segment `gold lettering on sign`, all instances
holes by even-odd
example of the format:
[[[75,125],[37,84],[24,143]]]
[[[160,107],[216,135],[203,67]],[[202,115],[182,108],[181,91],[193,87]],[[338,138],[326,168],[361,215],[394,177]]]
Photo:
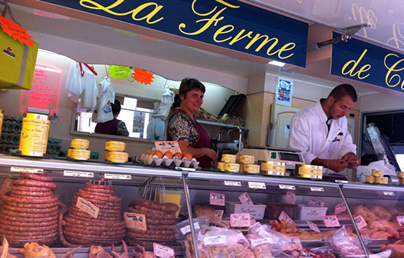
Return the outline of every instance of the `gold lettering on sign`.
[[[103,6],[96,1],[88,0],[80,0],[80,5],[84,7],[89,9],[100,10],[104,11],[107,13],[117,16],[122,16],[131,15],[134,21],[140,21],[145,20],[149,24],[154,24],[164,19],[162,17],[158,18],[154,16],[163,8],[163,6],[156,3],[152,2],[145,3],[140,5],[136,8],[127,12],[121,13],[116,12],[112,10],[116,7],[120,6],[125,0],[118,0],[112,4],[107,6]],[[149,7],[153,8],[151,12],[147,12],[146,9]],[[144,13],[141,16],[140,12]],[[155,18],[155,20],[151,19]]]
[[[361,55],[358,60],[351,60],[345,63],[342,69],[341,73],[345,75],[349,75],[349,76],[353,77],[357,76],[357,78],[362,79],[364,79],[370,75],[370,73],[364,74],[362,77],[361,74],[370,70],[371,69],[371,65],[369,64],[363,65],[359,70],[355,72],[355,71],[359,64],[360,63],[367,52],[367,49],[365,49]],[[352,65],[352,66],[349,70],[349,66]]]
[[[364,7],[360,7],[355,3],[353,3],[352,6],[352,11],[353,19],[358,22],[362,24],[363,23],[368,23],[372,24],[372,28],[376,28],[376,24],[378,20],[377,16],[376,16],[374,11],[370,9],[365,9]],[[367,37],[367,28],[363,28],[364,36]]]
[[[400,49],[404,46],[404,41],[401,39],[404,39],[404,37],[402,33],[401,34],[400,25],[398,24],[393,24],[393,37],[387,40],[387,44],[390,45],[391,45]]]
[[[401,79],[400,75],[396,73],[404,70],[404,67],[399,68],[399,66],[404,60],[404,59],[400,59],[395,62],[394,64],[389,67],[387,63],[387,59],[391,57],[394,58],[399,58],[398,54],[390,53],[385,56],[384,60],[384,64],[388,71],[385,78],[385,81],[388,87],[395,87],[399,85],[401,82],[401,89],[404,90],[404,83]]]
[[[204,32],[211,27],[218,27],[213,36],[213,40],[218,43],[223,43],[228,42],[228,45],[241,44],[245,44],[244,49],[249,49],[256,45],[254,51],[258,52],[267,46],[266,53],[269,56],[277,55],[279,59],[287,59],[294,55],[292,51],[296,46],[295,42],[290,42],[283,45],[279,46],[279,39],[275,37],[271,37],[250,31],[247,32],[245,29],[241,29],[237,32],[234,25],[229,24],[221,26],[219,26],[219,22],[224,21],[225,18],[222,13],[229,8],[239,8],[240,6],[231,5],[222,0],[217,0],[217,2],[222,4],[226,7],[219,8],[221,7],[216,6],[211,10],[202,14],[196,10],[196,5],[198,0],[193,0],[192,7],[193,13],[202,18],[195,21],[196,24],[201,24],[200,28],[194,31],[186,31],[187,24],[183,23],[178,24],[180,32],[186,35],[198,35]]]

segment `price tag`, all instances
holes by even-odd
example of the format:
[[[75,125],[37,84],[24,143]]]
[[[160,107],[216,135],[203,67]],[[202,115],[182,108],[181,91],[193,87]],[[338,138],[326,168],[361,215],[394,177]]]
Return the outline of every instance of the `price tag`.
[[[325,202],[319,199],[314,198],[310,198],[310,200],[308,202],[308,206],[313,207],[323,207],[325,204]]]
[[[43,173],[44,171],[43,169],[37,168],[18,167],[11,167],[10,170],[12,172],[17,172],[21,173],[19,172],[32,173]]]
[[[326,227],[340,227],[340,224],[338,218],[334,215],[330,215],[326,216],[323,216],[323,220]]]
[[[158,256],[156,257],[167,258],[173,258],[175,254],[174,249],[168,247],[155,243],[153,243],[153,249],[154,255]]]
[[[113,174],[105,173],[104,176],[107,179],[113,179],[126,180],[130,180],[132,179],[131,175],[119,174]]]
[[[335,210],[334,214],[336,215],[344,212],[348,209],[347,208],[345,204],[346,203],[340,203],[335,206]]]
[[[191,230],[190,225],[187,225],[187,226],[180,228],[181,233],[184,235],[185,235],[190,232],[191,232]],[[199,223],[197,222],[194,223],[194,228],[196,231],[200,229]]]
[[[289,240],[290,241],[288,245],[288,249],[291,250],[301,250],[303,249],[300,239],[297,237],[290,237]]]
[[[224,212],[224,210],[215,210],[214,217],[214,224],[217,224],[221,222]]]
[[[396,194],[393,192],[388,191],[390,192],[384,192],[383,191],[384,195],[390,196],[394,196]]]
[[[231,214],[230,217],[231,227],[249,227],[251,222],[251,215],[248,213],[244,213],[246,214]]]
[[[218,235],[216,236],[212,236],[206,237],[203,239],[205,247],[206,246],[214,245],[227,244],[227,239],[226,235]]]
[[[8,178],[6,178],[3,182],[2,186],[0,190],[0,196],[7,193],[11,191],[11,187],[13,183],[13,180],[12,180]]]
[[[64,172],[64,176],[79,177],[92,178],[94,177],[94,173],[92,172],[87,172],[73,171],[65,170]]]
[[[247,192],[245,192],[239,196],[239,199],[242,204],[251,205],[253,205],[253,201],[252,200]]]
[[[99,208],[90,202],[84,199],[85,198],[78,197],[77,204],[76,202],[76,207],[88,214],[94,218],[98,218]]]
[[[318,226],[316,226],[318,225],[310,221],[306,221],[307,225],[308,223],[309,228],[315,232],[320,233],[320,230]]]
[[[324,192],[324,188],[322,187],[310,187],[310,190],[313,192]]]
[[[212,205],[225,206],[225,196],[224,194],[214,193],[210,193],[210,204]]]
[[[286,194],[286,203],[291,204],[296,204],[296,196],[295,192],[289,191],[287,191]]]
[[[176,152],[182,153],[182,152],[177,141],[158,141],[156,142],[155,143],[156,149],[160,151],[164,154],[165,152],[169,151],[173,154],[178,153]]]
[[[359,230],[367,226],[367,224],[364,218],[360,215],[358,216],[357,216],[354,218],[355,222],[356,223]]]
[[[403,226],[404,224],[404,216],[396,216],[397,221],[400,226]]]
[[[227,186],[236,186],[240,187],[241,186],[241,182],[235,181],[224,181],[224,184]]]
[[[4,258],[8,257],[8,253],[9,245],[7,239],[6,241],[6,237],[3,237],[2,247],[1,252],[1,256],[0,256],[1,258],[6,257]]]
[[[261,182],[248,182],[248,184],[249,188],[254,189],[266,189],[266,187],[265,183]]]
[[[295,226],[295,222],[288,216],[288,214],[284,211],[283,210],[278,218],[280,222],[281,221],[283,220],[290,224],[294,224]]]
[[[280,183],[279,187],[280,189],[295,190],[295,186],[293,185],[281,185]]]
[[[135,229],[145,231],[147,230],[146,217],[144,214],[140,214],[127,212],[124,212],[124,218],[126,226],[127,227],[133,229]]]

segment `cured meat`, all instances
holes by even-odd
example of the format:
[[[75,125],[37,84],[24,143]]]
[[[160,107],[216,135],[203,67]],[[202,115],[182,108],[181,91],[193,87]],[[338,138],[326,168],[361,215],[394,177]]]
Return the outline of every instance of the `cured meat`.
[[[11,187],[11,191],[20,191],[37,192],[51,192],[53,191],[49,188],[45,187],[36,187],[26,186],[12,185]]]
[[[26,186],[43,187],[49,188],[53,190],[56,190],[56,185],[52,183],[47,182],[39,181],[28,179],[17,179],[19,180],[14,180],[13,183],[15,185]]]
[[[177,212],[179,208],[178,205],[171,203],[159,203],[148,200],[140,199],[135,199],[130,202],[129,206],[141,206],[146,207],[150,209],[163,211],[164,212],[173,213]]]
[[[55,222],[54,220],[39,222],[28,222],[16,221],[12,221],[10,220],[6,221],[2,219],[0,219],[0,223],[3,224],[11,225],[16,226],[32,227],[37,226],[49,226],[54,224]]]
[[[57,201],[57,197],[56,196],[40,197],[15,197],[4,195],[3,196],[2,194],[1,199],[7,202],[12,202],[34,204],[42,203],[55,202]]]
[[[135,239],[146,239],[163,240],[176,240],[176,239],[175,235],[167,235],[151,234],[146,231],[147,232],[139,233],[131,232],[127,232],[127,236],[130,238]]]
[[[3,210],[0,211],[0,215],[1,214],[8,216],[21,217],[36,218],[53,217],[57,216],[58,212],[56,211],[48,213],[44,213],[38,214],[29,213],[17,212],[3,209]]]
[[[142,207],[140,206],[135,206],[135,208],[131,207],[128,208],[128,211],[131,212],[143,214],[147,216],[147,218],[155,218],[160,219],[158,218],[170,219],[174,219],[175,221],[176,215],[175,213],[167,213],[159,211],[157,211],[149,209],[142,209]]]
[[[10,231],[21,232],[25,232],[30,231],[28,232],[33,232],[37,231],[44,232],[48,230],[52,230],[57,228],[57,222],[54,223],[54,224],[43,226],[35,225],[37,226],[28,226],[14,225],[4,224],[0,225],[0,230],[1,232]]]
[[[123,239],[112,239],[108,240],[100,239],[90,239],[74,237],[69,236],[65,236],[65,238],[67,241],[68,242],[76,243],[88,246],[94,244],[111,245],[115,244],[119,244],[122,240]]]
[[[29,222],[33,223],[40,222],[53,221],[57,220],[58,217],[57,216],[43,217],[34,218],[30,217],[20,217],[10,216],[4,215],[0,213],[0,219],[8,221],[12,221]]]
[[[4,201],[5,204],[9,206],[15,207],[28,208],[48,208],[58,206],[58,205],[57,201],[56,201],[45,203],[38,204],[34,203],[17,203],[8,201]]]
[[[27,208],[17,207],[11,206],[7,204],[3,204],[1,207],[1,208],[12,211],[27,213],[36,213],[34,214],[43,213],[50,213],[56,211],[58,211],[58,206],[56,206],[48,208]]]
[[[23,178],[27,178],[40,181],[49,182],[53,181],[53,179],[44,175],[40,175],[31,173],[26,173],[22,172],[21,174],[20,172],[20,176]]]

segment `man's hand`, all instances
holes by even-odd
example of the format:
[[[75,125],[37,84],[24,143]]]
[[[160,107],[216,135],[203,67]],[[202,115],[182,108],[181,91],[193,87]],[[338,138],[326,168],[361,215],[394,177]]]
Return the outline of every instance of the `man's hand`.
[[[354,153],[350,152],[346,154],[342,157],[342,159],[346,159],[347,167],[350,168],[357,168],[360,164],[360,160]]]
[[[339,172],[343,170],[347,167],[348,167],[346,160],[346,158],[342,158],[340,159],[331,159],[327,162],[328,168],[336,172]]]

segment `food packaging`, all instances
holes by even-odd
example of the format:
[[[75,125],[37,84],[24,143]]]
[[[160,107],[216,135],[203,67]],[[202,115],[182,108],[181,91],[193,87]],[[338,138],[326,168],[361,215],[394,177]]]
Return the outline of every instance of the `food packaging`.
[[[68,151],[67,157],[71,159],[78,160],[89,160],[90,158],[91,151],[89,150],[81,149],[77,149],[69,148]]]
[[[105,156],[105,160],[111,162],[121,163],[125,163],[129,161],[128,160],[129,154],[125,152],[111,151],[107,151]]]
[[[224,168],[225,171],[235,172],[239,172],[240,170],[240,164],[236,163],[225,163]]]
[[[19,147],[19,151],[20,155],[32,156],[36,156],[41,157],[46,153],[48,140],[48,136],[50,124],[50,120],[49,115],[38,113],[32,112],[28,112],[24,114],[20,142]]]
[[[118,152],[124,152],[126,148],[126,144],[125,142],[113,141],[107,141],[105,146],[105,150],[109,151]]]
[[[235,163],[236,161],[236,155],[226,154],[222,154],[221,160],[222,162],[231,163]]]
[[[382,170],[372,169],[372,176],[379,177],[383,177],[384,175],[384,171]]]
[[[70,147],[74,149],[89,149],[89,147],[90,141],[85,139],[83,139],[73,138],[71,141]]]
[[[255,174],[259,174],[260,172],[260,167],[259,165],[249,164],[241,164],[241,171],[243,172]]]
[[[238,161],[239,163],[250,164],[254,164],[255,162],[255,157],[251,155],[239,155],[238,157]]]

